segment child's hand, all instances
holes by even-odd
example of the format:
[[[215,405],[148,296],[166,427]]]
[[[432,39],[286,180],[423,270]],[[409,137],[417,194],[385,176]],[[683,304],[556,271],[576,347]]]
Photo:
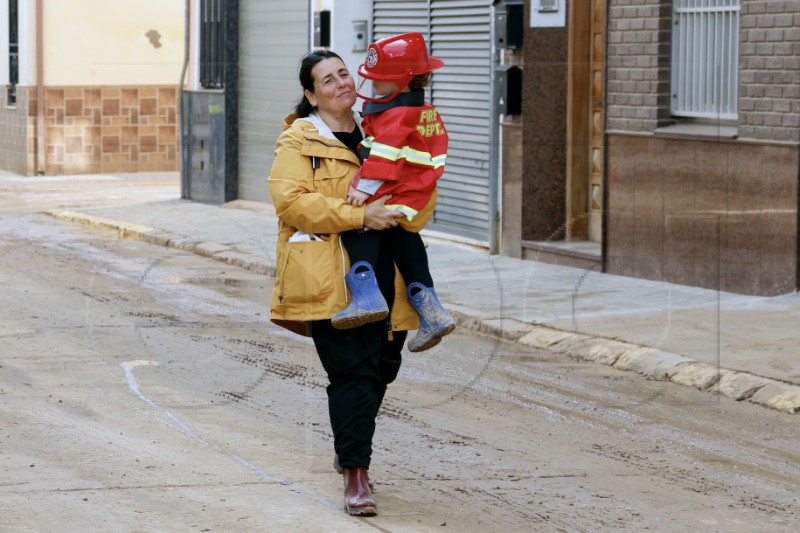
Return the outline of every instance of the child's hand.
[[[363,206],[371,196],[367,193],[357,190],[351,187],[348,191],[347,202],[349,205],[358,206]]]

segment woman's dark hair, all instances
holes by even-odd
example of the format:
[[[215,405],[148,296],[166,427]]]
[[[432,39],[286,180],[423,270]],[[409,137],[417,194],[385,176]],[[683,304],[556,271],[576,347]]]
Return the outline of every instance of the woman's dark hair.
[[[299,78],[301,84],[304,90],[314,91],[314,81],[312,73],[312,69],[316,64],[325,59],[335,58],[342,59],[339,55],[331,51],[322,49],[318,49],[311,52],[304,56],[300,63]],[[304,93],[295,108],[295,113],[301,118],[309,116],[314,109]]]

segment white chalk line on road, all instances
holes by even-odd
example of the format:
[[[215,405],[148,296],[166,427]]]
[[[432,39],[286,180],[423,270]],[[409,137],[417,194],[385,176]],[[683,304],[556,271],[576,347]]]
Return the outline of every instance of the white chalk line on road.
[[[323,498],[317,496],[301,488],[294,486],[292,482],[272,475],[256,465],[234,453],[213,445],[200,436],[167,409],[142,394],[140,386],[133,372],[135,368],[142,366],[160,366],[156,361],[134,360],[121,363],[130,389],[141,400],[162,413],[172,422],[166,420],[158,416],[153,417],[163,424],[195,440],[202,445],[211,447],[217,451],[231,458],[252,472],[265,479],[286,487],[292,492],[311,500],[321,503],[331,508],[341,512],[341,506]]]
[[[175,423],[173,424],[159,417],[154,417],[167,426],[195,439],[201,444],[206,445],[210,443],[201,438],[175,416],[170,412],[145,396],[141,393],[139,385],[133,373],[133,369],[140,366],[159,366],[157,362],[142,360],[136,360],[121,363],[127,379],[129,387],[140,399],[152,407],[162,412]]]

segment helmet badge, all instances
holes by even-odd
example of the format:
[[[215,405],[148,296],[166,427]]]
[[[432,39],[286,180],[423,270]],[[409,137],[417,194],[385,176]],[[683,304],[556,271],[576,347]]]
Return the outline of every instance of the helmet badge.
[[[373,68],[377,65],[378,61],[378,54],[376,48],[370,47],[367,54],[366,63],[367,67]]]

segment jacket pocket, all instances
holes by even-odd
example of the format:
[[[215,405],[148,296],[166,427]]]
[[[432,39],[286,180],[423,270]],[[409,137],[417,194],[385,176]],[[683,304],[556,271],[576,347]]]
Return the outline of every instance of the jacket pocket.
[[[315,191],[319,192],[327,196],[336,197],[346,197],[347,189],[355,172],[349,165],[338,162],[338,164],[328,164],[326,159],[320,169],[315,170],[313,178],[314,186]]]
[[[302,241],[286,243],[279,273],[281,282],[278,297],[279,305],[288,305],[302,303],[317,303],[322,302],[334,291],[333,265],[335,246],[335,239],[327,238],[319,241]]]

